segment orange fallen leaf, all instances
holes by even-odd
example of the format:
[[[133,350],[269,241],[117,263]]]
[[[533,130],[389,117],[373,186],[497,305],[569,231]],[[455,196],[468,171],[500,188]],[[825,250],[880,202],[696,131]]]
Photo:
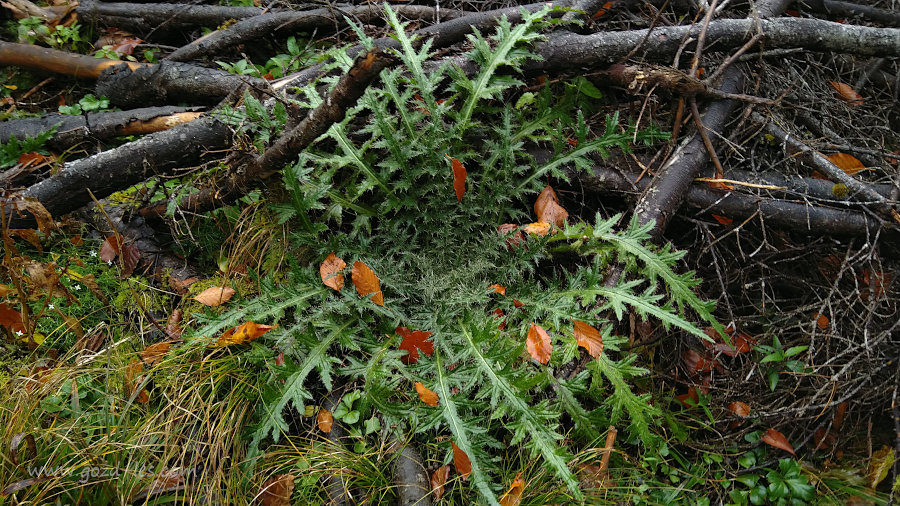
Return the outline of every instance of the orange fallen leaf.
[[[506,287],[498,284],[493,284],[489,286],[488,285],[488,289],[493,290],[493,292],[498,293],[501,295],[505,295],[506,293]]]
[[[231,328],[220,336],[216,342],[216,346],[219,347],[244,344],[254,340],[271,330],[278,327],[278,325],[261,325],[251,321],[248,321],[241,325]]]
[[[501,506],[518,506],[521,502],[521,498],[524,491],[525,483],[520,471],[516,476],[510,487],[504,495],[500,498],[499,502]]]
[[[596,359],[600,357],[603,350],[603,341],[599,331],[595,328],[585,322],[576,320],[574,323],[574,333],[578,346],[585,348],[592,357]]]
[[[320,277],[325,285],[339,292],[343,288],[345,279],[341,271],[346,267],[346,263],[340,258],[336,256],[332,251],[320,265]]]
[[[498,326],[498,330],[505,330],[506,328],[505,314],[501,308],[495,308],[492,312],[494,317],[501,320]]]
[[[155,365],[161,361],[170,348],[172,343],[168,341],[154,344],[147,347],[141,352],[141,357],[144,363],[149,366]]]
[[[551,227],[550,223],[542,222],[538,222],[527,225],[522,229],[525,233],[538,235],[542,236],[546,236],[549,232]]]
[[[838,405],[833,419],[832,426],[836,429],[840,428],[842,424],[848,405],[847,401],[843,401]]]
[[[415,382],[415,387],[420,399],[426,404],[433,407],[439,405],[439,396],[434,392],[426,387],[420,382]]]
[[[718,222],[723,225],[725,226],[729,226],[733,224],[733,219],[723,216],[715,214],[710,215]]]
[[[326,433],[330,433],[332,429],[333,423],[333,415],[328,409],[324,408],[320,408],[317,417],[317,423],[319,430]]]
[[[559,227],[564,227],[569,214],[559,203],[555,191],[548,184],[542,191],[537,198],[534,205],[535,213],[539,222],[554,224]]]
[[[435,502],[436,501],[440,501],[444,491],[444,487],[449,475],[450,465],[444,465],[434,471],[431,477],[431,484]]]
[[[738,401],[734,401],[728,405],[727,409],[732,412],[736,415],[740,417],[745,417],[749,416],[750,410],[750,406],[744,402]]]
[[[851,155],[843,153],[837,153],[826,156],[833,164],[848,174],[853,175],[861,171],[866,169],[865,165],[855,157]]]
[[[813,317],[819,329],[823,330],[827,329],[829,325],[829,321],[828,317],[819,313],[815,313]]]
[[[782,433],[770,427],[762,437],[761,440],[765,443],[776,448],[784,450],[795,456],[795,451],[786,438]]]
[[[353,283],[359,295],[364,297],[374,293],[371,299],[374,304],[384,307],[383,296],[380,286],[380,280],[371,268],[362,262],[357,261],[353,263],[352,276]]]
[[[688,392],[684,394],[677,395],[676,398],[686,409],[691,409],[699,405],[699,395],[695,387],[689,387]]]
[[[465,478],[468,477],[471,472],[471,462],[467,454],[456,445],[455,442],[451,442],[454,459],[454,465],[458,473]]]
[[[296,476],[292,474],[279,474],[265,481],[261,487],[258,495],[259,503],[263,506],[291,506],[291,496],[295,485],[294,482]]]
[[[419,357],[418,351],[420,350],[430,357],[434,352],[433,343],[427,339],[433,334],[430,332],[419,330],[411,331],[408,327],[398,326],[394,331],[403,338],[398,349],[405,350],[409,353],[401,357],[401,361],[407,364],[416,363]]]
[[[135,358],[126,366],[124,374],[124,383],[126,388],[126,392],[129,397],[134,397],[135,401],[141,404],[145,404],[149,403],[149,393],[145,388],[136,393],[136,390],[143,381],[143,366],[142,362]]]
[[[609,1],[604,4],[601,9],[596,12],[592,17],[592,19],[598,19],[606,14],[611,7],[613,6],[613,2]]]
[[[21,313],[11,308],[5,303],[0,303],[0,325],[5,327],[14,334],[23,333],[27,332],[24,326]]]
[[[445,154],[451,161],[451,165],[452,169],[454,182],[452,183],[459,203],[463,197],[466,188],[465,184],[467,175],[467,171],[459,160],[455,158],[452,158]]]
[[[211,307],[216,307],[230,300],[236,292],[233,288],[222,286],[217,286],[208,288],[193,298],[193,299],[202,304]]]
[[[548,364],[552,350],[552,344],[551,339],[547,331],[540,326],[532,323],[528,332],[526,342],[526,348],[531,357],[543,364]]]
[[[864,102],[863,97],[856,92],[853,87],[847,84],[834,81],[829,81],[829,83],[833,89],[837,92],[840,97],[848,103],[848,105],[855,106],[861,105]]]
[[[813,438],[813,445],[814,449],[819,450],[825,450],[833,446],[834,442],[834,436],[828,433],[824,427],[818,427],[814,433]]]

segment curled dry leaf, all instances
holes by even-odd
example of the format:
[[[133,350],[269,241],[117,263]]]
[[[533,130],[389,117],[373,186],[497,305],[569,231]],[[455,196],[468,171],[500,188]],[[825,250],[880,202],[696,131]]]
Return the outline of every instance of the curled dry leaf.
[[[500,498],[499,502],[501,506],[519,506],[525,486],[525,482],[520,471],[516,476],[510,487],[504,495]]]
[[[323,407],[319,411],[317,417],[317,422],[319,430],[325,433],[330,433],[332,429],[333,423],[333,416],[331,412],[327,409]]]
[[[454,459],[454,465],[458,473],[465,478],[467,478],[471,472],[471,462],[467,454],[462,450],[453,442],[451,441]]]
[[[325,285],[339,292],[343,288],[345,279],[341,271],[346,267],[346,263],[340,258],[336,256],[332,251],[320,265],[320,277]]]
[[[415,387],[420,399],[423,402],[428,405],[434,407],[439,405],[439,396],[434,392],[426,387],[420,382],[415,382]]]
[[[244,344],[254,340],[271,330],[278,327],[278,325],[261,325],[251,321],[248,321],[241,325],[231,328],[220,336],[216,342],[216,346],[219,347]]]
[[[279,474],[265,481],[261,487],[258,496],[261,506],[291,506],[290,498],[294,488],[296,476],[291,474]]]
[[[773,428],[769,428],[766,433],[762,436],[761,440],[765,443],[776,448],[784,450],[793,455],[796,455],[792,446],[784,435]]]
[[[431,485],[435,501],[440,501],[444,491],[444,487],[449,475],[450,465],[443,465],[433,472],[431,478]]]
[[[592,357],[596,359],[600,357],[603,350],[603,342],[602,337],[599,331],[585,322],[576,320],[574,323],[574,333],[578,346],[585,348]]]
[[[352,274],[352,281],[359,295],[364,297],[374,293],[371,299],[374,304],[384,307],[383,296],[380,286],[380,280],[371,268],[362,262],[357,261],[353,263]]]
[[[416,363],[419,357],[418,351],[420,350],[427,355],[431,356],[434,350],[432,341],[427,340],[433,333],[420,330],[412,331],[406,327],[398,326],[394,331],[403,338],[398,349],[405,350],[409,353],[400,359],[406,364]]]
[[[547,185],[539,195],[536,200],[534,206],[535,213],[539,222],[543,222],[553,224],[559,227],[564,227],[569,213],[559,204],[557,196],[551,186]]]
[[[218,306],[230,300],[236,292],[234,289],[224,286],[216,286],[208,288],[193,298],[196,301],[204,305],[211,307]]]
[[[540,326],[532,323],[527,334],[526,345],[527,350],[531,357],[543,364],[548,364],[552,350],[552,344],[551,339],[547,331]]]
[[[855,106],[863,104],[863,98],[853,88],[853,87],[847,84],[834,81],[829,81],[830,86],[837,92],[840,97],[848,103],[848,105]]]
[[[546,236],[549,232],[551,227],[550,223],[542,222],[530,223],[521,229],[528,234],[532,234],[542,236]]]

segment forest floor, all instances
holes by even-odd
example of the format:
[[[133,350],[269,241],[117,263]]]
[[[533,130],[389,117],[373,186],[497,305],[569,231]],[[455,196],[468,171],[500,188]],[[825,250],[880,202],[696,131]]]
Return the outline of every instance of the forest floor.
[[[0,268],[0,504],[712,504],[892,504],[900,486],[900,235],[900,5],[897,1],[579,0],[521,5],[501,0],[345,4],[249,1],[176,3],[8,0],[0,10],[0,176],[4,254]]]

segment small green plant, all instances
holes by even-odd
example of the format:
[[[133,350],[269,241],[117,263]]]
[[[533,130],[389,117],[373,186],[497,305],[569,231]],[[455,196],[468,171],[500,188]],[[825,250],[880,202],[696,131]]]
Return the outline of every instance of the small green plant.
[[[88,94],[83,97],[75,104],[70,106],[68,105],[59,106],[58,110],[60,114],[69,115],[79,115],[83,113],[103,111],[109,109],[109,99],[105,97],[97,98],[92,94]]]
[[[29,17],[19,20],[17,31],[19,41],[33,44],[39,42],[46,43],[52,47],[60,49],[65,48],[69,48],[78,51],[87,45],[86,40],[81,33],[81,27],[77,22],[70,26],[57,25],[52,29],[46,25],[44,21],[38,17]]]
[[[772,345],[758,345],[754,348],[763,355],[759,363],[766,378],[769,386],[772,391],[776,389],[780,376],[784,372],[800,373],[807,370],[804,363],[799,360],[789,360],[793,357],[805,351],[809,347],[805,345],[791,347],[785,350],[777,336],[773,336]]]
[[[765,474],[759,473],[749,473],[738,475],[734,481],[743,485],[748,489],[734,489],[729,492],[729,497],[735,506],[770,504],[775,505],[791,505],[800,506],[813,500],[815,496],[815,487],[809,483],[809,479],[803,472],[800,464],[796,459],[786,458],[779,460],[777,469],[765,468]]]
[[[244,93],[243,103],[244,107],[239,109],[227,106],[223,107],[216,113],[222,121],[237,128],[241,132],[249,136],[254,147],[261,153],[272,138],[276,138],[281,134],[287,121],[287,112],[283,103],[278,102],[273,106],[271,114],[261,102],[248,92]]]
[[[34,137],[26,136],[25,140],[21,141],[11,136],[7,143],[0,144],[0,169],[11,167],[17,163],[22,154],[36,152],[45,155],[49,154],[45,147],[46,142],[52,137],[56,130],[55,127]]]

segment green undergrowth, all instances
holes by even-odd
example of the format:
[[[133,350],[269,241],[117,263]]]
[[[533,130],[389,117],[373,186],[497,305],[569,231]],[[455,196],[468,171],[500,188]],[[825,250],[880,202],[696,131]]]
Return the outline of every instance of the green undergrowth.
[[[564,168],[590,169],[597,157],[668,138],[654,128],[639,129],[603,109],[602,94],[583,76],[525,91],[516,70],[535,55],[529,50],[547,24],[545,9],[514,26],[503,20],[492,35],[470,36],[468,58],[479,68],[472,76],[451,65],[425,71],[432,52],[428,41],[411,40],[391,10],[385,10],[402,48],[395,54],[402,65],[385,71],[354,108],[284,171],[284,193],[247,195],[236,205],[209,214],[176,249],[220,273],[189,288],[187,298],[209,287],[225,285],[238,289],[233,301],[214,308],[186,300],[183,340],[148,356],[148,347],[170,339],[147,312],[165,313],[173,294],[150,294],[139,278],[123,284],[116,269],[91,256],[94,246],[69,246],[39,262],[68,266],[78,275],[92,274],[98,291],[75,289],[70,275],[61,281],[80,303],[67,306],[81,322],[118,321],[128,312],[139,325],[111,325],[99,354],[53,339],[63,356],[31,363],[19,357],[1,362],[0,383],[8,397],[0,404],[3,450],[0,484],[22,504],[249,503],[270,477],[293,475],[293,504],[328,503],[327,480],[343,478],[355,503],[386,504],[398,501],[392,470],[399,445],[412,444],[423,454],[427,471],[452,466],[441,504],[497,504],[518,474],[527,483],[521,504],[711,504],[705,495],[735,504],[810,502],[811,489],[844,486],[762,446],[758,430],[722,451],[682,453],[691,428],[711,429],[710,421],[688,411],[673,414],[653,384],[642,358],[627,349],[628,320],[659,323],[672,335],[707,339],[706,326],[721,330],[692,273],[679,271],[683,253],[649,243],[650,227],[615,216],[574,216],[545,235],[525,233],[535,199],[548,182],[566,179]],[[221,118],[237,127],[247,149],[262,151],[280,133],[288,108],[271,107],[248,95],[243,107],[224,110]],[[332,416],[349,434],[339,444],[326,440],[315,419],[331,391],[342,397]],[[253,342],[218,347],[218,336],[247,321],[278,326]],[[547,330],[553,347],[548,361],[539,363],[525,347],[534,325]],[[311,110],[322,102],[321,88],[333,86],[338,78],[326,77],[297,92],[294,106]],[[602,338],[603,352],[595,358],[577,343],[575,321],[592,326]],[[320,265],[332,253],[346,262],[340,290],[324,285]],[[429,333],[433,351],[423,344],[414,361],[403,344],[402,327]],[[352,281],[363,263],[379,277],[379,294],[360,294]],[[595,474],[610,426],[619,430],[605,479]],[[160,200],[190,190],[190,181],[172,181],[153,187]],[[63,325],[47,312],[49,301],[28,301],[41,324]],[[453,443],[471,459],[471,474],[465,478],[456,468]],[[347,70],[354,62],[338,49],[330,70]],[[421,401],[416,383],[438,395],[436,407]],[[453,166],[465,167],[464,192],[456,193]],[[606,279],[613,265],[623,269],[616,282]],[[534,146],[549,152],[549,158],[529,155]],[[834,495],[865,495],[859,486]],[[294,58],[302,52],[295,41],[287,47]]]

